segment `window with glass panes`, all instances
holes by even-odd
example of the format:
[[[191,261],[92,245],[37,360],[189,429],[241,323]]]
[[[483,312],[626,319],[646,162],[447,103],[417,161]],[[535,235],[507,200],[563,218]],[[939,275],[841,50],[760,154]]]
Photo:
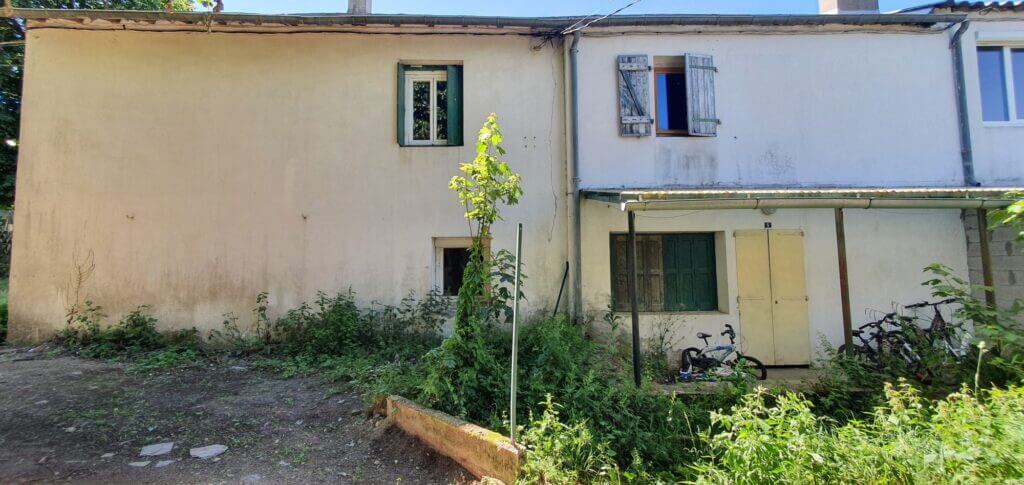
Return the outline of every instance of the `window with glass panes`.
[[[452,65],[414,65],[398,64],[398,143],[403,146],[454,146],[462,145],[462,66]]]
[[[984,46],[977,49],[978,70],[981,95],[983,121],[988,122],[1024,123],[1024,48],[1001,46]]]

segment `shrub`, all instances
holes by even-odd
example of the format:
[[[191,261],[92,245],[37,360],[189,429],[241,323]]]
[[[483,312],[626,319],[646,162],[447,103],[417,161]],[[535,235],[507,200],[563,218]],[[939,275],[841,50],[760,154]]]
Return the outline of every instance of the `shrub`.
[[[303,303],[299,308],[288,311],[286,315],[273,324],[274,338],[278,340],[287,354],[320,357],[330,357],[373,354],[388,359],[407,359],[420,356],[440,341],[440,327],[449,311],[447,301],[436,291],[428,292],[424,299],[417,302],[412,296],[407,297],[399,307],[384,306],[362,311],[356,305],[353,291],[330,296],[320,291],[313,305]]]
[[[198,361],[201,355],[198,332],[195,328],[162,333],[156,330],[157,319],[148,313],[149,307],[141,306],[126,315],[116,324],[104,327],[102,321],[105,317],[101,308],[87,301],[82,309],[74,315],[73,323],[59,333],[55,339],[58,344],[83,357],[106,359],[129,359],[134,361],[129,367],[130,372],[144,372],[174,367],[193,365]]]
[[[613,453],[606,444],[596,440],[584,421],[569,426],[559,421],[557,407],[548,395],[543,405],[543,411],[539,419],[532,419],[523,437],[523,444],[529,448],[529,453],[521,471],[520,480],[526,483],[587,483],[601,480],[615,474],[618,466],[613,459]]]

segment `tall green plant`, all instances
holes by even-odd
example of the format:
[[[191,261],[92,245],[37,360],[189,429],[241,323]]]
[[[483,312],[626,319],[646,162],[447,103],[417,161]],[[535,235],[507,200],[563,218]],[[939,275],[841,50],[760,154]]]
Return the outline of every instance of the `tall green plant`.
[[[424,400],[433,406],[455,414],[467,416],[470,404],[475,406],[474,415],[488,415],[500,409],[501,399],[494,399],[494,393],[506,388],[507,373],[495,356],[496,352],[484,331],[506,305],[510,294],[500,289],[502,265],[496,263],[488,248],[492,225],[501,220],[500,210],[502,205],[516,205],[523,192],[520,184],[521,178],[501,158],[506,152],[501,146],[502,135],[496,116],[491,114],[480,129],[477,139],[475,158],[471,162],[461,164],[460,169],[463,175],[453,176],[448,187],[457,194],[470,230],[473,241],[458,298],[453,336],[426,356],[428,371],[421,388]],[[483,403],[492,403],[493,407],[485,409]],[[497,261],[504,261],[506,257],[499,257]]]
[[[523,192],[520,185],[521,177],[512,171],[506,162],[498,158],[506,153],[501,144],[503,139],[496,116],[493,112],[484,123],[478,134],[476,146],[476,156],[471,162],[460,164],[460,170],[465,176],[454,176],[449,183],[449,188],[457,193],[460,203],[465,209],[465,217],[470,224],[471,236],[478,240],[489,237],[491,225],[502,219],[500,215],[499,204],[516,205]]]

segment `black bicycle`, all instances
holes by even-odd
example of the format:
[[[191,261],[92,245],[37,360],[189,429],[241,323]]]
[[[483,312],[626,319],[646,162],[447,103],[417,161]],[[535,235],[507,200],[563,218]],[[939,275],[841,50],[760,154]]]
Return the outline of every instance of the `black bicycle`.
[[[912,338],[907,336],[902,329],[914,324],[912,318],[900,315],[896,312],[886,314],[880,319],[867,323],[852,331],[853,336],[860,340],[850,348],[849,354],[867,364],[881,370],[896,362],[915,373],[921,367],[922,359],[914,347]],[[841,354],[847,353],[847,347],[844,343],[836,351]],[[887,326],[896,329],[890,331]]]
[[[763,363],[755,358],[741,354],[735,344],[736,333],[731,325],[725,324],[725,331],[720,334],[729,338],[730,344],[710,346],[708,340],[712,335],[701,332],[696,336],[704,341],[705,346],[702,350],[695,347],[688,348],[682,351],[680,374],[680,380],[686,381],[701,380],[711,380],[717,377],[723,377],[731,375],[737,372],[742,372],[757,380],[765,380],[767,376],[767,370]]]
[[[958,361],[962,360],[968,355],[970,346],[970,337],[964,328],[964,322],[949,322],[942,314],[939,307],[951,304],[958,300],[952,298],[935,302],[923,302],[906,306],[907,309],[917,310],[932,307],[933,313],[930,319],[925,315],[921,319],[926,321],[925,326],[913,325],[907,327],[914,335],[917,340],[924,342],[941,351]]]

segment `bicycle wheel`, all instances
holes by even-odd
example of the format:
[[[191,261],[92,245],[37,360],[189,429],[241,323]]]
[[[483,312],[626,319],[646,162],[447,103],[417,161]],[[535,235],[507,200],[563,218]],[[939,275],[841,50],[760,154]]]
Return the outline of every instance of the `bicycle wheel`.
[[[899,364],[909,373],[914,374],[923,379],[921,371],[922,369],[922,358],[914,347],[914,341],[904,333],[900,331],[891,331],[885,336],[884,343],[884,355],[888,356],[890,364]]]
[[[739,369],[740,360],[744,362],[744,371],[746,372],[757,380],[766,380],[767,376],[767,369],[763,363],[757,359],[752,357],[737,353],[737,360],[730,363],[734,368]]]
[[[847,354],[847,348],[846,344],[841,344],[837,350],[837,355],[842,356],[847,355],[851,358],[862,364],[876,366],[879,364],[878,359],[873,350],[865,346],[854,344],[851,349],[851,353]]]
[[[690,374],[693,374],[695,370],[693,362],[693,358],[699,354],[699,349],[694,347],[690,347],[683,350],[681,356],[681,360],[680,371]]]

